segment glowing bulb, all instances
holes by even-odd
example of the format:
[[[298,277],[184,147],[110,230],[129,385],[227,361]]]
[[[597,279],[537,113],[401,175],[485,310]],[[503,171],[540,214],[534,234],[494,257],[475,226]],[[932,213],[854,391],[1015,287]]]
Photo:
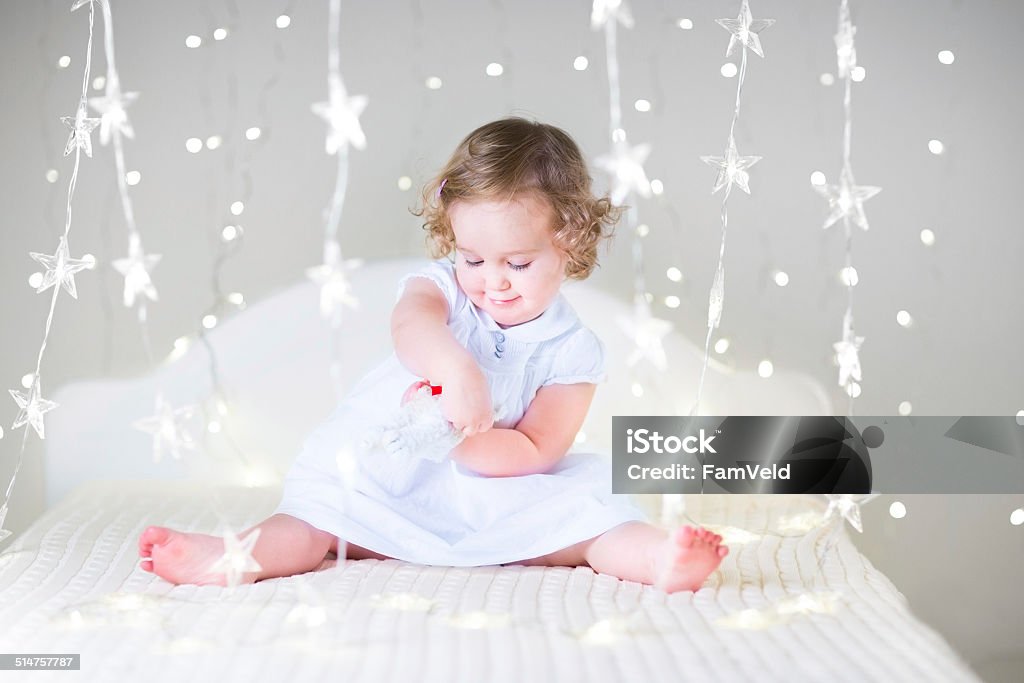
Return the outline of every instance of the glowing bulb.
[[[202,324],[205,329],[213,329],[217,324],[217,317],[211,314],[208,314],[202,318]]]
[[[656,196],[660,196],[664,191],[664,187],[662,181],[659,179],[652,179],[650,182],[650,186],[652,193]]]
[[[44,277],[41,272],[35,272],[28,278],[28,282],[31,287],[37,289],[42,283]]]
[[[574,69],[578,71],[582,71],[586,70],[589,64],[587,57],[581,55],[575,58],[573,65]]]
[[[222,28],[218,28],[214,31],[213,36],[216,41],[220,41],[226,38],[228,33],[226,29]]]
[[[242,294],[238,292],[234,292],[229,294],[227,298],[230,303],[237,306],[243,306],[245,302]]]
[[[23,387],[27,389],[31,388],[34,382],[35,378],[35,373],[29,373],[24,375],[21,379],[21,383]]]
[[[724,354],[728,350],[730,346],[730,341],[726,338],[721,338],[716,341],[714,348],[716,352],[720,354]]]
[[[737,68],[735,64],[729,62],[721,66],[720,72],[723,77],[730,78],[736,76],[737,72]]]
[[[787,273],[783,271],[777,271],[774,276],[774,280],[778,287],[785,287],[789,282],[789,277]]]
[[[408,191],[412,186],[412,181],[410,177],[406,176],[401,176],[398,180],[397,184],[399,189],[402,191]]]
[[[100,90],[104,88],[106,83],[106,78],[103,76],[97,76],[93,81],[92,87],[97,90]]]
[[[212,420],[208,423],[207,428],[209,432],[215,434],[221,432],[221,426],[220,421]]]
[[[129,186],[133,186],[138,185],[141,179],[141,173],[137,171],[130,171],[125,174],[125,181]]]
[[[907,513],[906,507],[903,503],[896,501],[891,504],[889,508],[889,512],[891,516],[895,519],[901,519],[905,517]]]
[[[644,392],[643,387],[638,383],[633,382],[631,386],[631,390],[633,395],[638,398],[642,397]]]
[[[245,130],[245,136],[247,140],[253,141],[261,137],[262,130],[258,127],[251,127]]]
[[[933,246],[935,242],[935,236],[933,231],[926,228],[921,231],[920,236],[921,242],[926,246]]]
[[[238,237],[239,233],[238,227],[234,225],[226,225],[222,230],[221,236],[224,241],[228,242],[232,241]]]
[[[820,171],[813,171],[810,178],[812,186],[821,186],[825,185],[827,181],[826,177],[824,173]]]
[[[846,393],[852,398],[856,399],[861,395],[862,391],[860,384],[852,380],[850,383],[846,385]]]
[[[941,141],[936,139],[933,139],[928,141],[928,148],[930,152],[934,155],[941,155],[944,151],[944,145]]]
[[[1021,410],[1017,412],[1016,417],[1016,421],[1020,426],[1024,426],[1024,410]]]
[[[902,401],[898,406],[898,411],[899,415],[903,416],[907,416],[911,414],[912,410],[912,404],[908,401]]]
[[[487,75],[494,77],[500,76],[503,72],[503,67],[501,64],[494,62],[488,64],[485,70]]]
[[[206,147],[210,150],[214,150],[220,147],[222,141],[220,136],[215,135],[207,138],[206,143]]]
[[[771,377],[774,371],[773,363],[769,360],[766,359],[761,361],[758,365],[758,372],[759,376],[763,378],[767,378]]]
[[[185,351],[189,346],[189,339],[186,337],[180,337],[174,341],[174,350],[180,353]]]
[[[674,266],[667,269],[666,273],[666,277],[671,281],[675,282],[679,282],[683,280],[683,275],[680,269]]]
[[[909,327],[912,323],[912,318],[910,314],[905,310],[901,310],[897,312],[896,319],[898,324],[904,327]]]
[[[822,73],[819,78],[820,83],[825,86],[829,86],[833,85],[835,81],[835,77],[830,73]]]
[[[576,436],[574,440],[575,443],[585,443],[587,439],[587,435],[583,431],[579,431]]]
[[[639,224],[636,229],[637,235],[640,237],[645,237],[649,234],[650,230],[649,226],[646,224]]]
[[[193,137],[186,140],[185,146],[188,151],[195,154],[201,151],[203,146],[202,141],[198,138]]]
[[[948,50],[943,50],[938,53],[938,59],[942,64],[947,65],[953,64],[955,57],[954,53]]]
[[[195,34],[187,36],[185,41],[186,47],[194,49],[201,46],[202,42],[201,38]]]
[[[677,25],[684,30],[691,30],[693,27],[693,21],[687,18],[683,18],[678,21]]]
[[[282,14],[276,18],[276,24],[277,28],[282,29],[286,28],[290,25],[291,21],[290,16]]]
[[[66,55],[60,57],[57,64],[59,68],[66,68],[70,65],[71,61],[70,57]]]
[[[645,99],[639,99],[634,102],[634,108],[639,112],[649,112],[651,107],[650,102]]]
[[[427,78],[425,83],[427,88],[433,90],[437,90],[441,88],[443,84],[442,79],[436,76],[432,76]]]
[[[1015,526],[1019,526],[1024,524],[1024,509],[1018,508],[1013,511],[1010,516],[1010,523]]]
[[[243,202],[239,201],[234,201],[230,206],[230,211],[233,215],[237,216],[241,215],[244,211],[244,206]]]
[[[848,266],[841,269],[839,275],[839,279],[845,286],[852,287],[856,286],[859,282],[859,275],[856,269],[852,266]]]
[[[45,175],[47,181],[52,184],[57,182],[59,178],[59,172],[55,169],[49,169]]]
[[[624,142],[626,139],[626,133],[624,129],[620,128],[616,128],[616,129],[612,131],[612,142]]]
[[[681,303],[680,298],[674,295],[670,295],[665,297],[664,302],[666,307],[674,309],[679,307]]]
[[[861,82],[865,79],[866,75],[866,71],[864,67],[860,66],[855,66],[850,72],[851,79],[855,82]]]

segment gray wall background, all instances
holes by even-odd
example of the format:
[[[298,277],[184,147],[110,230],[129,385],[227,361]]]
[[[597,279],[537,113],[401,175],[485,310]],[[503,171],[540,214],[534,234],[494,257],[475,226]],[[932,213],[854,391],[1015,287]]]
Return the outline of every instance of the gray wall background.
[[[853,0],[858,56],[867,78],[854,86],[853,162],[858,182],[885,188],[865,206],[873,229],[854,235],[855,312],[865,376],[858,414],[895,414],[900,401],[911,401],[915,414],[1011,415],[1024,408],[1019,258],[1024,249],[1019,210],[1021,96],[1013,47],[1020,43],[1024,6],[1007,0]],[[322,152],[325,127],[308,107],[326,95],[326,2],[119,2],[112,0],[118,67],[124,89],[142,92],[128,112],[138,136],[126,146],[127,167],[143,175],[131,193],[146,248],[164,256],[154,275],[162,300],[151,308],[149,329],[158,358],[170,351],[174,338],[195,333],[209,304],[220,228],[233,221],[245,227],[245,242],[221,270],[223,287],[254,301],[294,281],[321,259],[322,215],[334,184],[335,160]],[[349,92],[371,98],[361,121],[370,145],[353,153],[341,238],[346,255],[374,259],[422,253],[422,234],[410,213],[416,190],[472,127],[513,112],[567,128],[591,160],[608,148],[608,100],[603,37],[589,28],[589,2],[423,0],[343,4],[340,65]],[[725,310],[720,333],[733,342],[723,361],[750,372],[762,358],[819,377],[843,408],[830,346],[840,335],[846,293],[837,276],[844,260],[842,229],[821,230],[826,204],[809,186],[812,170],[836,180],[840,159],[842,85],[822,86],[819,75],[834,72],[837,2],[753,0],[753,15],[778,20],[762,35],[766,60],[751,55],[737,137],[740,153],[764,156],[751,173],[752,198],[737,192],[731,201]],[[734,16],[739,2],[631,2],[637,27],[619,32],[624,125],[633,143],[652,142],[647,174],[664,182],[665,194],[636,204],[649,229],[646,269],[657,312],[700,344],[719,239],[720,196],[709,196],[715,173],[697,157],[723,151],[737,82],[719,74],[729,36],[713,19]],[[69,14],[70,1],[4,1],[0,38],[0,89],[5,95],[0,140],[0,185],[5,218],[0,226],[0,380],[13,389],[35,365],[50,295],[34,295],[26,280],[37,268],[28,251],[53,252],[61,231],[71,160],[60,157],[67,134],[57,117],[75,113],[88,30],[86,10]],[[910,599],[911,605],[991,679],[1024,671],[1024,646],[1000,627],[1024,608],[1019,579],[1009,568],[1022,566],[1022,529],[1007,522],[1022,496],[901,497],[911,512],[902,521],[888,518],[886,499],[871,504],[861,547]],[[148,369],[136,321],[120,303],[121,278],[107,265],[126,250],[110,147],[82,161],[70,240],[72,255],[94,253],[102,267],[78,276],[79,301],[61,297],[43,367],[44,392],[81,378],[134,376]],[[22,529],[40,512],[39,449],[33,438],[13,499],[8,528]],[[594,279],[599,286],[628,298],[631,286],[630,237],[622,231]],[[13,401],[1,400],[0,473],[7,482],[22,435],[7,429],[17,412]],[[190,155],[184,140],[221,135],[222,147]],[[92,75],[103,75],[102,23],[97,15]],[[779,289],[770,278],[776,268],[788,272],[791,284]],[[913,314],[914,326],[902,329],[894,318],[900,308]],[[492,60],[504,64],[504,76],[488,78],[483,69]],[[945,67],[935,57],[942,48],[954,51],[956,62]],[[277,30],[273,19],[284,11],[293,16],[290,28]],[[234,220],[227,206],[243,197],[246,212]],[[947,145],[941,157],[927,151],[931,137]],[[683,270],[682,284],[663,276],[669,265]],[[923,227],[937,234],[930,249],[918,239]],[[187,34],[203,37],[201,49],[185,48]],[[264,136],[252,143],[242,133],[260,125]],[[428,75],[444,79],[439,91],[423,86]],[[578,54],[591,61],[585,72],[571,68]],[[661,305],[667,294],[682,299],[677,310]],[[632,109],[637,98],[651,101],[650,113]],[[397,189],[402,175],[413,178],[413,191]],[[218,26],[230,32],[223,42],[211,37]],[[683,16],[695,23],[688,32],[675,24]]]

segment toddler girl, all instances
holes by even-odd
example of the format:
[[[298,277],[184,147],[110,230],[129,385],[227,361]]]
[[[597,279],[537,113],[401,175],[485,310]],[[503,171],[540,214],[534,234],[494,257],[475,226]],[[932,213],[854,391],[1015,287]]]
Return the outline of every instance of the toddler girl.
[[[642,513],[623,496],[610,494],[611,476],[606,460],[597,455],[569,453],[603,375],[603,348],[594,334],[583,325],[559,291],[565,278],[585,279],[596,265],[598,246],[620,214],[607,198],[593,198],[586,164],[575,142],[559,128],[511,117],[482,126],[463,140],[437,179],[426,186],[421,211],[434,255],[447,257],[403,278],[391,320],[395,354],[358,383],[329,419],[309,437],[285,481],[283,498],[275,514],[257,526],[260,532],[252,553],[262,570],[244,575],[248,582],[312,571],[343,541],[341,554],[351,559],[398,559],[422,564],[464,566],[507,564],[592,567],[595,571],[661,587],[664,591],[696,590],[728,552],[717,534],[686,526],[669,533],[645,522]],[[141,567],[175,583],[225,583],[224,575],[211,570],[225,549],[220,537],[149,527],[140,538]],[[414,396],[419,405],[438,400],[445,437],[424,443],[412,427],[382,432],[380,425],[395,424],[401,402]],[[353,457],[359,473],[339,468],[339,454]]]

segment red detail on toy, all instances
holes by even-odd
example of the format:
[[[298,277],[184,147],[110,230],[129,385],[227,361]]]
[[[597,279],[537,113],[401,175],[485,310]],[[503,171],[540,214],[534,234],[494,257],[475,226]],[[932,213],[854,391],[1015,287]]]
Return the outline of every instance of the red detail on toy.
[[[431,391],[431,396],[436,396],[441,394],[442,392],[442,388],[440,385],[436,386],[430,385]]]

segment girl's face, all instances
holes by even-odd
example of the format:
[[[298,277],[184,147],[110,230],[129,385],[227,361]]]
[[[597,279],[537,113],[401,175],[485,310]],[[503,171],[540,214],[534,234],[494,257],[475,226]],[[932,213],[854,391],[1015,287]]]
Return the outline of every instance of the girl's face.
[[[554,300],[564,279],[567,256],[553,241],[553,213],[546,201],[533,194],[527,194],[510,201],[479,200],[455,202],[448,210],[456,241],[456,275],[460,286],[477,308],[486,311],[501,327],[509,327],[533,320],[542,314]]]

